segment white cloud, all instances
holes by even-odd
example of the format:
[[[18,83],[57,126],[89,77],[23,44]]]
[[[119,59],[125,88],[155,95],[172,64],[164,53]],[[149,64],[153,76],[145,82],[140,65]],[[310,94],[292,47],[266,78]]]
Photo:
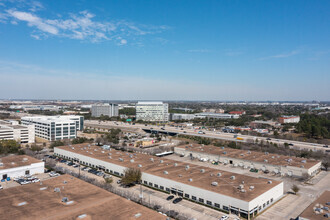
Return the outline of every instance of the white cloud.
[[[188,50],[188,52],[193,53],[207,53],[211,52],[211,50],[205,49],[190,49],[192,50]]]
[[[301,53],[301,50],[294,50],[292,51],[283,53],[271,56],[261,58],[258,60],[263,60],[275,58],[287,58],[298,54]]]
[[[27,10],[22,8],[18,9],[14,8],[8,9],[5,14],[0,14],[0,21],[4,22],[10,18],[12,24],[17,24],[19,21],[26,22],[28,26],[34,28],[32,37],[36,39],[42,39],[51,36],[55,36],[86,41],[95,42],[114,40],[119,45],[124,45],[128,42],[127,38],[134,38],[135,41],[140,41],[139,36],[141,37],[147,35],[160,33],[170,28],[164,25],[160,26],[137,24],[123,20],[97,21],[95,15],[86,10],[82,11],[77,14],[69,14],[65,19],[63,15],[58,15],[57,18],[53,19],[41,17],[35,13],[39,10],[44,9],[41,3],[33,1],[28,5]],[[119,37],[124,37],[127,39],[121,39],[119,43],[115,40]],[[24,4],[25,7],[28,4]]]

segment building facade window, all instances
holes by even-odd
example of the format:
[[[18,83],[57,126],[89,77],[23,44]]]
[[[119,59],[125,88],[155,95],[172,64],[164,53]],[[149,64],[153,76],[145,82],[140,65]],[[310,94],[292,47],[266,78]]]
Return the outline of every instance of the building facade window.
[[[196,200],[195,201],[198,199],[194,196],[192,196],[192,200]]]
[[[220,204],[216,203],[214,203],[214,205],[216,208],[220,208]]]
[[[188,195],[190,194],[188,194],[183,195],[187,198],[191,197]]]
[[[207,200],[207,205],[212,205],[212,202]]]

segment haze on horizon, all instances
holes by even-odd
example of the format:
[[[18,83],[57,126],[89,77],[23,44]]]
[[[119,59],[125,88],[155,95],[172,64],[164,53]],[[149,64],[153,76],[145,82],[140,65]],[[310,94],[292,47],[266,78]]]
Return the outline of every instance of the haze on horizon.
[[[243,100],[309,101],[314,100],[330,101],[330,28],[330,2],[325,0],[315,1],[296,0],[292,1],[197,1],[102,1],[92,2],[80,1],[68,2],[63,0],[53,1],[39,1],[29,0],[13,1],[5,0],[0,2],[0,99],[38,99],[121,100]]]

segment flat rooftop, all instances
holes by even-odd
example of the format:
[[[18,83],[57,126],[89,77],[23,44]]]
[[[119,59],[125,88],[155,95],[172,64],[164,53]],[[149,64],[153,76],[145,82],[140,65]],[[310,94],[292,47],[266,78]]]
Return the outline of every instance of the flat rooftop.
[[[233,158],[250,161],[254,162],[267,163],[272,165],[283,166],[290,166],[302,168],[302,167],[308,169],[321,162],[320,161],[303,158],[301,158],[276,154],[261,152],[245,150],[235,149],[227,147],[219,147],[208,145],[203,146],[198,144],[192,144],[179,146],[176,148],[182,148],[191,151],[222,156],[225,157]]]
[[[323,217],[324,214],[329,213],[330,213],[330,205],[326,205],[327,202],[330,202],[330,191],[326,191],[318,198],[304,210],[299,217],[302,217],[308,219],[319,220],[323,220],[328,218]],[[314,209],[320,208],[324,207],[328,207],[328,211],[321,209],[322,211],[320,212]]]
[[[15,168],[17,167],[26,166],[30,165],[34,163],[38,163],[42,162],[42,161],[27,155],[8,155],[10,156],[0,157],[0,164],[2,164],[2,166],[0,166],[0,170],[5,169]]]
[[[58,147],[57,148],[98,159],[104,161],[125,167],[138,168],[143,172],[189,185],[235,198],[245,201],[250,201],[276,186],[282,182],[272,180],[270,183],[268,179],[262,178],[257,178],[238,174],[220,170],[187,163],[181,162],[144,154],[119,151],[114,149],[106,150],[94,145],[82,144]],[[243,182],[245,192],[241,192],[238,188]],[[217,186],[210,185],[213,182],[218,182]],[[192,182],[188,180],[192,178]],[[219,172],[221,176],[218,176]]]
[[[84,219],[88,220],[95,219],[117,219],[121,220],[132,219],[152,219],[150,220],[166,219],[166,217],[152,210],[128,200],[100,188],[69,175],[63,175],[42,182],[42,186],[40,183],[31,184],[5,189],[0,191],[0,215],[7,219],[46,219],[50,220],[67,219]],[[69,201],[74,201],[70,205],[62,201],[62,197],[67,197]],[[59,188],[61,192],[55,192],[54,188]]]

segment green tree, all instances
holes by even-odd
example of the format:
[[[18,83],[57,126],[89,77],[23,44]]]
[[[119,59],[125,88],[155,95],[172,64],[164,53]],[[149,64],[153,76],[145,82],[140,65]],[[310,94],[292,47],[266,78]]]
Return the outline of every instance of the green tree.
[[[128,168],[124,171],[124,175],[121,181],[124,185],[133,185],[140,182],[141,180],[142,174],[140,169],[132,168]]]
[[[291,188],[295,195],[296,194],[298,193],[300,189],[297,185],[293,185],[292,188]]]

